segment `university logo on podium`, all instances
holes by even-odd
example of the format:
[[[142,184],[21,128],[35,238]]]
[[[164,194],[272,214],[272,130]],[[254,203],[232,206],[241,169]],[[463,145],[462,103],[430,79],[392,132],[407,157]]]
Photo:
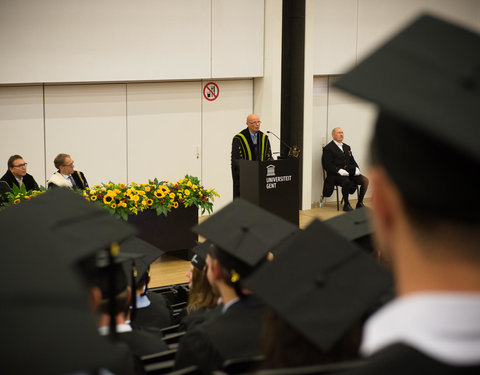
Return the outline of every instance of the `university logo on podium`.
[[[275,176],[275,165],[269,165],[266,167],[267,173],[267,177]]]

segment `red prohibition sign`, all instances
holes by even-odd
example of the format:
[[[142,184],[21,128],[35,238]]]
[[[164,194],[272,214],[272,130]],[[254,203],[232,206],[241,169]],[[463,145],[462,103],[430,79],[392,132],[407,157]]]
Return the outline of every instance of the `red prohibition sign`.
[[[213,101],[217,99],[219,95],[219,88],[217,84],[213,82],[209,82],[204,86],[203,90],[203,94],[206,100],[211,101]]]

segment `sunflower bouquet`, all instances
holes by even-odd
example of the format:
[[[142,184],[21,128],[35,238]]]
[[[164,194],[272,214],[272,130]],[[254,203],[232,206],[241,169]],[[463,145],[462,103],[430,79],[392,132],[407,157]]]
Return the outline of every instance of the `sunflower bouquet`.
[[[185,178],[174,183],[169,181],[160,181],[156,178],[145,184],[132,183],[127,185],[122,183],[111,183],[96,185],[83,191],[83,196],[88,200],[96,203],[108,210],[113,214],[127,220],[129,215],[136,215],[140,212],[150,209],[156,210],[157,215],[163,214],[167,215],[173,208],[195,206],[202,209],[202,214],[206,212],[211,213],[213,209],[213,202],[215,197],[220,195],[213,189],[206,189],[200,185],[200,181],[197,177],[186,175]]]
[[[27,190],[24,184],[20,187],[13,185],[10,191],[5,192],[4,195],[5,202],[3,204],[4,207],[12,205],[21,203],[22,201],[26,201],[31,199],[40,194],[44,193],[46,190],[42,185],[39,189],[41,190]],[[1,203],[1,198],[0,201]]]

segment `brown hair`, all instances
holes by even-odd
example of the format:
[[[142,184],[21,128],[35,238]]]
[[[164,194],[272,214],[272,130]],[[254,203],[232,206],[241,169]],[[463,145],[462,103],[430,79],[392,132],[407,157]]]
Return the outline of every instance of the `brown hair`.
[[[126,289],[116,295],[115,297],[116,311],[120,313],[120,312],[126,314],[128,313],[130,305],[129,302],[130,292],[129,294],[129,289]],[[109,309],[109,299],[102,299],[98,307],[98,312],[106,314],[109,314],[110,310]]]
[[[200,270],[193,266],[192,275],[192,289],[190,290],[188,303],[186,308],[188,313],[197,310],[201,308],[212,308],[217,305],[218,295],[215,294],[208,280],[207,276],[206,267],[202,270]]]
[[[22,159],[23,159],[23,157],[19,155],[12,155],[14,156],[10,156],[7,162],[8,169],[9,168],[13,168],[14,166],[13,164],[15,160]]]
[[[61,153],[57,155],[54,160],[54,164],[57,169],[59,169],[60,166],[64,165],[65,159],[68,157],[70,157],[70,155],[62,153]]]
[[[262,327],[261,342],[262,353],[265,355],[265,359],[261,366],[262,369],[269,369],[289,367],[298,367],[325,364],[357,359],[359,358],[359,349],[361,338],[362,328],[361,324],[357,324],[348,331],[341,340],[337,343],[329,350],[324,352],[319,349],[271,310],[267,309],[265,313]]]

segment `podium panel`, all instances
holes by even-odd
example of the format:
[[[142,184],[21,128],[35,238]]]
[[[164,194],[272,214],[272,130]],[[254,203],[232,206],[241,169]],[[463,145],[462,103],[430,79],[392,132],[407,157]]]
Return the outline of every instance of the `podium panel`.
[[[249,201],[298,226],[299,222],[299,178],[298,174],[299,166],[299,161],[296,159],[283,159],[285,160],[262,161],[255,161],[239,160],[240,176],[240,197]]]

